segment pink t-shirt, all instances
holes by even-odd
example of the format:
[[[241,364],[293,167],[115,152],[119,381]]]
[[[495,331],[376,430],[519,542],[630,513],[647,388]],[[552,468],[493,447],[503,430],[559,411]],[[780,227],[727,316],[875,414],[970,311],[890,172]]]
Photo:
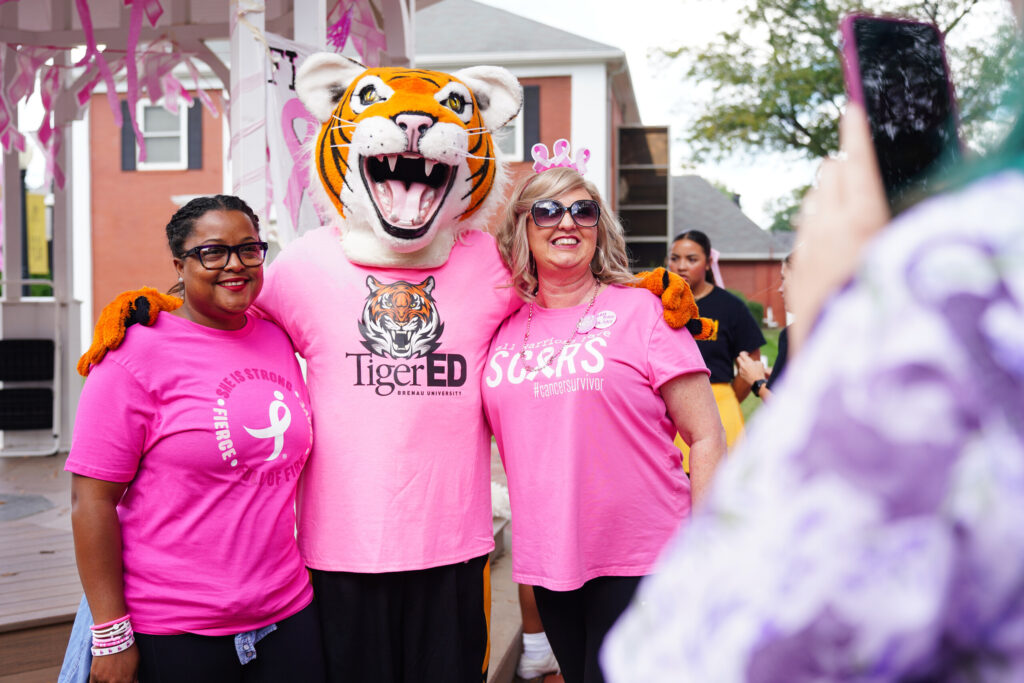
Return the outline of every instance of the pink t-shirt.
[[[671,329],[663,320],[660,300],[646,291],[610,285],[598,295],[593,310],[595,328],[576,337],[549,366],[529,373],[517,353],[522,349],[529,308],[523,308],[502,325],[491,346],[483,387],[486,413],[495,434],[508,477],[512,514],[513,578],[518,582],[562,591],[575,589],[598,576],[638,576],[650,573],[660,551],[690,509],[690,487],[673,440],[676,430],[658,390],[664,383],[685,373],[709,373],[689,332]],[[525,364],[535,367],[558,353],[587,308],[548,309],[534,307]]]
[[[510,288],[503,287],[509,278],[490,235],[473,231],[456,243],[446,264],[432,269],[373,268],[356,265],[345,258],[337,231],[326,227],[309,232],[289,246],[271,265],[257,307],[284,327],[307,364],[307,380],[318,423],[313,455],[299,488],[299,544],[304,560],[313,569],[370,573],[415,570],[459,562],[488,553],[493,547],[490,495],[490,432],[484,421],[480,393],[480,379],[490,339],[505,316],[520,303]]]
[[[81,396],[67,470],[90,478],[130,483],[117,508],[122,530],[125,598],[136,632],[160,635],[188,632],[209,635],[233,634],[259,628],[293,615],[311,602],[313,593],[295,541],[294,499],[298,478],[312,446],[312,428],[306,390],[290,341],[275,324],[251,316],[240,331],[220,331],[165,313],[161,313],[153,327],[134,326],[121,345],[92,370]]]

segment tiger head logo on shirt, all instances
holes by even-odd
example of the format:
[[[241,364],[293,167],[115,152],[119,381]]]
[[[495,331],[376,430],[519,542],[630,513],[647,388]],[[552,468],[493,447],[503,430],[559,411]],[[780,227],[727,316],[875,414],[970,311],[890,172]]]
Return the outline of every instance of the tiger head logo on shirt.
[[[372,276],[367,276],[366,284],[370,292],[364,306],[359,328],[364,338],[363,346],[376,355],[396,359],[423,357],[437,349],[444,327],[431,294],[435,285],[434,277],[428,277],[417,285],[401,280],[386,285]]]

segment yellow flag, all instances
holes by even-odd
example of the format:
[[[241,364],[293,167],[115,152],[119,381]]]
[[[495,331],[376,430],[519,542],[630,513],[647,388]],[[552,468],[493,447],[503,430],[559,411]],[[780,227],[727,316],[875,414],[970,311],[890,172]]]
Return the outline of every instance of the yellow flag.
[[[27,220],[27,249],[28,271],[32,276],[49,276],[48,244],[46,230],[46,212],[43,195],[29,193],[26,197],[25,209]]]

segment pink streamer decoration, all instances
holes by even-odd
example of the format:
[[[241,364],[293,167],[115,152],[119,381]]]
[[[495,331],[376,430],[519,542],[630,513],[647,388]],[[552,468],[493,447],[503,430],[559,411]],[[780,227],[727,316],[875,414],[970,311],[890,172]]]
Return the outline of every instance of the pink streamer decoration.
[[[199,73],[189,56],[175,50],[173,42],[165,41],[170,50],[152,49],[164,41],[158,41],[141,55],[137,54],[143,18],[155,27],[164,10],[159,0],[124,0],[125,7],[132,6],[126,57],[110,60],[97,46],[88,0],[74,0],[86,42],[86,54],[74,66],[85,67],[86,81],[75,91],[68,91],[80,108],[86,105],[96,87],[101,81],[106,84],[107,96],[115,124],[122,127],[121,105],[117,97],[113,75],[127,66],[127,98],[130,121],[140,146],[140,158],[145,159],[144,143],[136,117],[136,105],[140,95],[139,70],[143,71],[143,81],[150,100],[156,102],[162,100],[170,111],[177,112],[180,98],[191,100],[187,90],[171,72],[178,64],[184,65],[192,75],[199,98],[214,117],[219,115],[214,102],[200,86]],[[14,148],[24,152],[25,138],[12,123],[11,103],[30,97],[35,87],[36,74],[40,74],[40,93],[44,111],[42,123],[35,136],[46,160],[46,175],[63,188],[65,176],[57,160],[63,140],[63,131],[56,125],[55,108],[62,91],[61,66],[51,66],[40,73],[46,62],[60,52],[60,48],[21,46],[16,53],[18,68],[14,78],[6,88],[0,87],[0,142],[7,151]],[[17,0],[0,0],[1,5]],[[0,68],[5,55],[0,51]]]
[[[24,137],[13,123],[13,119],[10,112],[11,110],[3,88],[0,88],[0,143],[7,152],[11,151],[13,147],[21,151],[25,151],[25,141]],[[0,74],[3,74],[3,67],[5,59],[6,50],[0,49]]]
[[[7,94],[10,100],[16,102],[22,99],[30,97],[34,90],[36,72],[47,60],[57,54],[58,50],[51,48],[29,46],[23,45],[18,48],[16,54],[17,70],[14,78],[7,90]]]
[[[200,100],[213,117],[220,116],[213,101],[207,93],[200,86],[200,77],[197,69],[190,59],[185,59],[184,62],[186,66],[193,78],[196,91]]]
[[[293,228],[297,231],[302,195],[306,188],[307,158],[303,151],[304,143],[318,131],[320,124],[306,109],[298,98],[291,98],[282,108],[282,125],[284,138],[293,162],[292,170],[288,182],[284,203],[290,214]],[[306,132],[301,140],[295,128],[295,123],[301,120],[306,121]]]
[[[86,53],[76,66],[82,66],[91,62],[96,66],[102,79],[106,84],[108,102],[111,108],[116,127],[120,127],[123,123],[120,106],[117,96],[113,75],[105,58],[99,51],[95,38],[91,16],[88,5],[87,0],[74,0],[76,5],[86,42]]]
[[[354,5],[350,5],[343,13],[340,20],[329,27],[327,33],[327,42],[334,47],[337,52],[342,51],[348,39],[351,28],[352,18],[354,11]]]
[[[331,31],[337,30],[337,34],[330,42],[340,52],[344,47],[344,41],[340,41],[342,28],[346,28],[345,37],[352,42],[367,67],[379,66],[382,54],[386,49],[386,39],[384,33],[378,28],[368,0],[340,0],[328,14],[328,20],[331,24]]]
[[[164,10],[158,0],[141,0],[146,16],[151,26],[155,27]],[[124,5],[126,6],[133,5],[133,0],[124,0]],[[136,0],[138,3],[140,0]]]
[[[131,11],[128,38],[126,47],[127,55],[126,97],[128,104],[129,119],[135,134],[139,152],[139,161],[144,162],[147,156],[144,137],[138,122],[136,113],[138,100],[138,75],[136,53],[138,43],[140,36],[145,6],[140,2],[131,2],[131,0],[125,0],[126,5],[131,3]]]

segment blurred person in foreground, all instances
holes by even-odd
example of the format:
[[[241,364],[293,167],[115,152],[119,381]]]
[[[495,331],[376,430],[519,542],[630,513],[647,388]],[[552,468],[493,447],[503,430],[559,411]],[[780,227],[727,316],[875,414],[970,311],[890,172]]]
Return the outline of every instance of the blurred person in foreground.
[[[792,285],[794,356],[785,387],[752,425],[743,444],[718,473],[710,494],[688,527],[670,545],[655,575],[642,584],[632,605],[610,634],[602,655],[606,674],[611,681],[866,681],[1023,681],[1024,677],[1024,205],[1024,120],[1019,120],[997,155],[965,171],[957,185],[903,213],[881,232],[889,216],[863,109],[851,104],[840,127],[845,160],[826,162],[817,189],[805,200]],[[1024,1],[1013,4],[1019,22]]]

